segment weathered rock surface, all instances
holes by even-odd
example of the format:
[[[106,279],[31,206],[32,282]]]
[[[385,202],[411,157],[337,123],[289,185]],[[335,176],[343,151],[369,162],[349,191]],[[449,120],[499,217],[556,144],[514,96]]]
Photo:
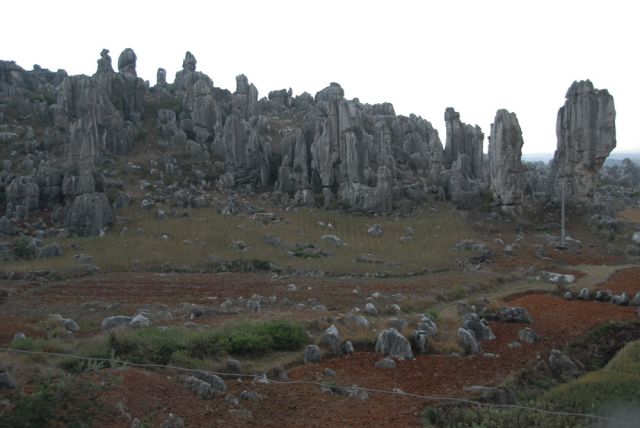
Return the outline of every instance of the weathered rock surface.
[[[616,146],[616,134],[615,123],[616,113],[613,98],[606,89],[601,90],[595,89],[591,81],[587,80],[573,83],[567,92],[564,106],[559,109],[556,130],[558,142],[552,165],[550,180],[550,187],[552,195],[557,199],[561,198],[562,182],[566,183],[565,187],[566,197],[571,201],[587,201],[592,198],[595,182],[595,177],[610,153]]]
[[[375,347],[375,352],[401,360],[409,359],[410,360],[415,359],[411,347],[410,342],[395,329],[391,328],[391,329],[382,331],[378,336]]]
[[[518,209],[522,202],[523,186],[523,166],[521,160],[523,142],[522,133],[516,115],[502,108],[496,114],[494,122],[491,126],[491,134],[489,138],[489,168],[490,186],[496,198],[500,201],[502,208],[508,212]]]

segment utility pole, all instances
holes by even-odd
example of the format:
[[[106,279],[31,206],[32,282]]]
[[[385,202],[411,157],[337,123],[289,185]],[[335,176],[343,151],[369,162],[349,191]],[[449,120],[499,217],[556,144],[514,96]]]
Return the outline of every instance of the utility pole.
[[[561,195],[561,240],[560,245],[562,248],[566,248],[566,240],[565,217],[565,194],[566,178],[563,178],[562,182]]]

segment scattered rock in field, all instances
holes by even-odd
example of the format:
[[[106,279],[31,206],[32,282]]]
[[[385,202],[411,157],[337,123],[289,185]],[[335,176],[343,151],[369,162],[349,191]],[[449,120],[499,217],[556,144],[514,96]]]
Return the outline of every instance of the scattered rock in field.
[[[139,328],[148,327],[152,324],[151,320],[144,315],[143,314],[139,314],[135,316],[134,316],[128,324],[129,327],[134,328]]]
[[[375,363],[375,368],[389,369],[393,369],[397,368],[397,364],[396,363],[393,359],[389,357],[385,357],[385,358]]]
[[[531,317],[526,308],[522,307],[501,307],[494,313],[488,312],[486,316],[489,319],[495,321],[507,322],[520,323],[530,323],[533,321]]]
[[[205,372],[198,372],[193,376],[209,384],[211,388],[213,393],[219,395],[224,395],[227,390],[227,386],[223,379],[216,375],[211,373]]]
[[[325,368],[323,372],[323,375],[326,377],[336,377],[337,374],[336,373],[333,369],[327,368]]]
[[[378,311],[374,304],[369,302],[365,306],[365,312],[369,315],[374,316],[378,314]]]
[[[240,400],[248,401],[259,402],[263,400],[263,396],[260,394],[256,392],[252,391],[246,391],[246,390],[241,392],[239,396]]]
[[[463,323],[462,327],[466,330],[470,330],[474,332],[475,336],[478,340],[490,340],[497,339],[490,327],[484,319],[480,318],[478,314],[474,313],[470,313],[464,316]]]
[[[378,336],[375,347],[375,352],[401,360],[409,359],[410,360],[415,359],[409,341],[395,329],[392,328],[387,330],[382,331]]]
[[[103,330],[109,330],[118,327],[125,327],[131,322],[132,318],[128,316],[118,315],[116,316],[108,317],[102,321],[101,328]]]
[[[232,242],[232,248],[236,250],[242,251],[246,251],[248,248],[248,247],[244,241],[237,240]]]
[[[65,254],[60,245],[55,242],[40,248],[37,251],[37,257],[42,258],[59,257]]]
[[[548,282],[560,285],[574,283],[576,279],[574,275],[568,274],[562,274],[550,272],[543,271],[541,274],[542,278],[548,281]]]
[[[327,307],[319,304],[320,305],[314,305],[312,308],[313,311],[316,312],[325,312],[327,311]]]
[[[640,291],[636,293],[634,297],[629,303],[630,305],[635,306],[640,306]]]
[[[154,205],[154,202],[151,200],[147,199],[143,199],[141,202],[141,207],[144,209],[150,210]]]
[[[288,284],[287,287],[287,291],[289,292],[293,292],[297,291],[297,286],[294,284]]]
[[[572,377],[575,377],[581,374],[581,370],[577,366],[567,355],[558,350],[552,350],[550,353],[548,361],[549,361],[550,367],[554,375],[558,378],[565,380]]]
[[[303,356],[303,360],[305,364],[312,363],[316,363],[320,361],[321,357],[321,353],[320,348],[316,345],[307,345],[305,348],[304,354]]]
[[[326,329],[321,339],[321,344],[327,346],[331,352],[335,355],[341,355],[342,353],[340,345],[340,334],[336,326],[332,324],[331,326]]]
[[[429,334],[427,332],[419,330],[413,331],[411,336],[414,346],[418,353],[423,354],[428,353],[428,344],[427,339]]]
[[[637,231],[633,233],[632,237],[632,241],[638,244],[640,244],[640,231]]]
[[[361,389],[356,385],[351,386],[353,387],[347,389],[347,393],[349,397],[364,401],[368,399],[368,393],[365,391]]]
[[[462,349],[465,355],[477,354],[481,352],[481,347],[473,331],[465,329],[460,327],[457,333],[457,340],[459,345]]]
[[[567,300],[571,300],[573,299],[573,295],[570,291],[566,291],[563,296],[564,299]]]
[[[232,373],[240,373],[242,369],[242,367],[239,361],[235,359],[229,358],[227,361],[226,366],[227,370],[228,370]]]
[[[161,423],[160,428],[184,428],[185,426],[183,419],[171,413],[170,413],[168,418],[164,420],[162,424]]]
[[[22,332],[18,332],[14,334],[12,341],[17,341],[22,340],[27,338],[27,336]]]
[[[455,249],[459,251],[472,251],[477,254],[471,256],[469,260],[472,264],[489,263],[493,263],[495,256],[493,251],[484,244],[476,242],[469,240],[463,240],[455,243]]]
[[[406,226],[404,230],[406,235],[409,236],[414,236],[416,232],[415,228],[411,226]]]
[[[402,243],[409,243],[409,242],[413,241],[414,237],[412,236],[400,236],[399,241]]]
[[[473,386],[469,387],[463,387],[464,391],[471,393],[477,401],[484,403],[489,403],[502,405],[513,404],[515,403],[515,396],[512,391],[503,388],[480,386]]]
[[[425,332],[429,335],[433,336],[437,335],[438,331],[437,326],[433,318],[428,315],[420,314],[420,319],[418,323],[418,330]]]
[[[516,341],[514,341],[509,343],[508,342],[507,346],[512,349],[516,349],[521,347],[522,346],[520,342]]]
[[[531,344],[539,341],[539,337],[531,328],[527,327],[524,328],[520,330],[519,329],[518,335],[519,339],[523,342]]]
[[[390,328],[397,329],[395,330],[401,331],[405,328],[407,327],[408,323],[406,320],[398,318],[392,318],[388,320],[387,326]]]
[[[346,341],[341,345],[341,349],[344,354],[347,355],[354,353],[354,347],[351,341]]]
[[[612,292],[607,290],[597,290],[595,296],[595,300],[601,302],[607,302],[611,300],[612,298]]]
[[[335,235],[331,234],[327,234],[320,237],[320,239],[333,245],[334,246],[339,247],[343,247],[348,245],[342,240],[342,239]]]
[[[246,306],[247,310],[251,313],[258,314],[261,312],[261,308],[260,301],[258,300],[248,300],[246,304]]]
[[[299,311],[302,310],[304,310],[306,306],[303,303],[299,303],[295,305],[295,309]]]
[[[212,398],[214,394],[212,388],[210,384],[204,381],[193,376],[189,376],[186,380],[185,384],[187,389],[198,396],[200,398],[205,400]]]
[[[356,262],[361,263],[377,264],[381,264],[385,263],[384,260],[379,259],[378,257],[372,254],[368,253],[363,253],[355,259]]]
[[[71,332],[76,332],[80,330],[79,326],[74,320],[70,319],[63,319],[61,322],[63,327],[67,330]]]
[[[628,296],[626,292],[624,292],[619,295],[614,295],[611,301],[613,303],[620,306],[628,306],[630,302],[629,296]]]
[[[370,327],[370,324],[366,317],[362,316],[355,315],[350,313],[345,316],[344,320],[349,326],[362,329],[367,329],[367,331]]]
[[[383,230],[380,224],[374,224],[367,230],[367,234],[372,237],[381,237],[383,234]]]
[[[578,300],[582,300],[586,301],[590,300],[590,293],[589,291],[586,287],[581,289],[577,297]]]
[[[14,380],[8,372],[0,372],[0,390],[5,389],[16,389],[16,384]]]
[[[392,304],[387,307],[387,313],[388,313],[394,316],[397,316],[401,314],[401,309],[399,305],[397,304]]]

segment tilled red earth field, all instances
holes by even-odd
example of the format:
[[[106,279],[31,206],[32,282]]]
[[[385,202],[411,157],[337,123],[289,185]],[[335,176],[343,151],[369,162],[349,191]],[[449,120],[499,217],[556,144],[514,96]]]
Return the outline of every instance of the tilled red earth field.
[[[337,385],[362,387],[391,391],[395,389],[418,395],[461,397],[465,396],[464,387],[475,385],[491,386],[501,382],[511,373],[537,359],[546,359],[551,349],[560,348],[597,326],[611,321],[638,319],[637,308],[617,306],[609,303],[568,301],[551,294],[534,293],[518,296],[508,302],[513,306],[525,306],[534,319],[530,327],[542,337],[541,342],[512,349],[507,345],[517,339],[522,324],[490,322],[497,340],[483,342],[483,351],[496,355],[466,357],[442,355],[419,356],[413,361],[399,361],[397,369],[377,369],[373,366],[381,357],[371,352],[358,352],[347,357],[324,360],[320,363],[294,367],[288,372],[290,380],[319,381]],[[420,413],[428,402],[420,399],[373,393],[365,400],[324,392],[317,386],[301,384],[256,384],[251,379],[227,380],[230,394],[239,395],[243,390],[259,392],[263,397],[262,401],[241,401],[239,407],[222,398],[203,401],[190,394],[183,386],[184,373],[148,371],[134,368],[122,371],[102,371],[98,377],[120,380],[103,395],[103,401],[110,405],[120,404],[126,415],[159,423],[172,412],[183,418],[187,427],[232,426],[376,426],[387,424],[398,426],[418,426]],[[247,291],[266,295],[283,293],[286,281],[273,281],[263,276],[241,275],[210,276],[196,275],[180,278],[177,291],[175,282],[164,277],[156,277],[156,281],[149,282],[149,274],[125,278],[114,275],[83,281],[60,282],[52,288],[27,283],[16,295],[30,296],[29,304],[34,308],[43,307],[50,313],[53,308],[95,301],[119,301],[125,304],[159,303],[168,304],[179,294],[181,301],[203,301],[247,295]],[[399,281],[378,282],[368,290],[364,280],[348,280],[325,283],[319,293],[318,282],[308,281],[311,290],[302,291],[304,297],[313,295],[330,306],[343,308],[357,301],[352,289],[358,286],[363,292],[399,290],[409,295],[424,287],[424,278]],[[598,288],[633,294],[640,290],[640,267],[621,270]],[[6,345],[17,330],[30,334],[35,321],[18,314],[4,314],[0,326],[0,343]],[[125,416],[120,416],[99,422],[100,426],[128,427],[131,423]],[[336,378],[325,378],[322,373],[326,367],[335,370]],[[456,277],[444,276],[436,280],[456,281]]]

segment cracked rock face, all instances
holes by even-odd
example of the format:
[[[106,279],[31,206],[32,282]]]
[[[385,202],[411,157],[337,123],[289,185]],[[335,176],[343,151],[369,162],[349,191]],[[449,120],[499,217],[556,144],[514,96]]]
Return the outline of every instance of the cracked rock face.
[[[494,122],[491,126],[491,134],[489,140],[489,166],[490,186],[496,198],[500,200],[503,210],[511,211],[521,205],[523,188],[523,166],[521,160],[523,142],[522,133],[516,115],[502,108],[496,114]]]
[[[610,152],[616,147],[616,139],[615,122],[616,114],[613,97],[606,89],[597,90],[590,81],[573,82],[566,95],[565,105],[558,110],[556,131],[557,135],[557,148],[554,156],[550,181],[550,193],[558,200],[561,196],[563,181],[565,185],[565,193],[568,200],[578,202],[588,201],[592,198],[596,175],[603,165]]]

